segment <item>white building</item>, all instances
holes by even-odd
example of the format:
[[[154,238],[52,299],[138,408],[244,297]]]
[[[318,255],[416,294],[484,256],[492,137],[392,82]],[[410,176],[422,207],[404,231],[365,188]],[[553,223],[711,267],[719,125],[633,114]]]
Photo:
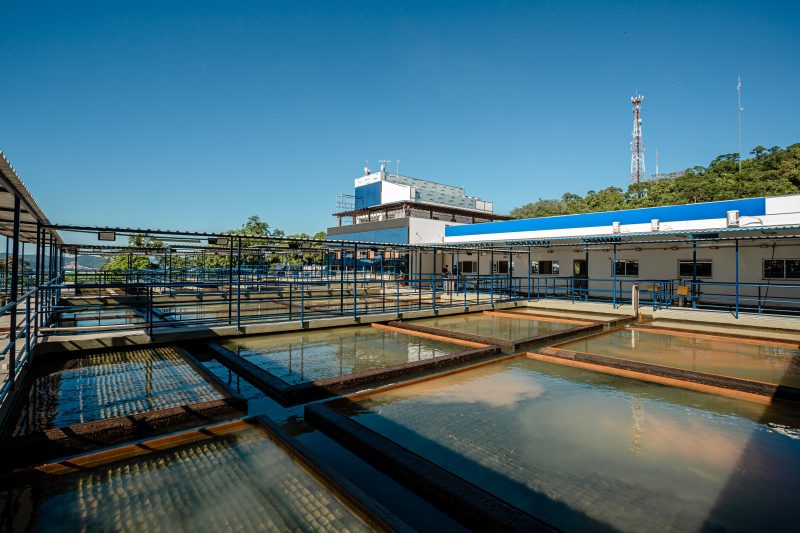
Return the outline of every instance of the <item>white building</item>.
[[[338,225],[327,229],[327,239],[397,244],[444,243],[445,230],[450,227],[476,223],[507,220],[511,217],[494,214],[492,202],[466,195],[464,188],[389,173],[382,170],[354,179],[354,195],[340,195],[335,216],[338,220]]]
[[[517,291],[532,293],[540,297],[549,296],[614,300],[629,298],[633,283],[640,283],[644,300],[655,299],[706,307],[732,309],[800,309],[800,195],[746,199],[539,218],[449,227],[445,231],[445,244],[468,250],[443,252],[441,263],[459,264],[458,272],[464,275],[479,274],[506,275]]]

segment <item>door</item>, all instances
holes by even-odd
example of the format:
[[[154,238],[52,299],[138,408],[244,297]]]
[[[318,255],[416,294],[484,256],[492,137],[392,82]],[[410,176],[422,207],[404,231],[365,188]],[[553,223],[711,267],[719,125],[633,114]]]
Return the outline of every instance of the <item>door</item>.
[[[588,267],[587,260],[583,259],[573,260],[573,270],[572,274],[574,279],[574,287],[578,296],[584,297],[588,296],[587,292],[588,286]]]

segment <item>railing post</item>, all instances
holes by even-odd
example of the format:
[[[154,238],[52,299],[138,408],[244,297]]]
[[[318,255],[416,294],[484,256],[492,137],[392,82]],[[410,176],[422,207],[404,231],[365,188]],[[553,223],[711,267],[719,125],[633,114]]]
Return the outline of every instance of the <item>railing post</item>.
[[[241,236],[238,236],[237,241],[237,292],[236,315],[237,330],[241,330],[241,279],[242,275],[241,260]]]
[[[20,218],[21,209],[19,196],[15,195],[14,202],[13,236],[12,253],[10,302],[16,302],[18,295],[18,282],[19,272],[18,268],[19,256]],[[9,332],[10,339],[9,352],[8,378],[10,381],[10,387],[14,388],[16,370],[15,366],[17,330],[17,305],[13,304],[10,311]]]
[[[358,248],[357,244],[354,244],[353,263],[353,304],[354,302],[353,317],[354,321],[358,320],[357,319],[357,275],[358,253]]]
[[[30,293],[28,293],[26,299],[26,317],[25,322],[26,340],[26,358],[30,358],[31,341],[30,318]]]
[[[617,296],[617,247],[615,243],[613,246],[612,275],[613,275],[613,299],[612,308],[616,310],[617,304],[616,305]]]
[[[738,320],[739,316],[739,243],[738,239],[735,239],[735,303],[735,316]]]

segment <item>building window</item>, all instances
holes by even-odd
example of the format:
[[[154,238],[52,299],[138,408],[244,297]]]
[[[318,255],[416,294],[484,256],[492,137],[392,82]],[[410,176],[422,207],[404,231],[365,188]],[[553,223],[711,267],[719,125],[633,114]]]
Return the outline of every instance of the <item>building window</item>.
[[[712,278],[712,260],[698,260],[696,263],[696,276],[699,278]],[[679,278],[689,278],[693,277],[693,260],[679,260]]]
[[[763,279],[800,279],[800,259],[774,259],[766,260],[763,260]]]
[[[509,272],[509,261],[505,260],[500,260],[496,262],[496,267],[495,271],[500,274],[508,274]]]
[[[477,273],[477,261],[460,261],[458,269],[459,274],[470,274]]]
[[[560,266],[559,261],[553,261],[548,260],[544,261],[532,261],[531,266],[532,274],[553,275],[558,275],[560,271]]]
[[[638,260],[617,260],[615,266],[616,276],[639,276],[639,265]]]

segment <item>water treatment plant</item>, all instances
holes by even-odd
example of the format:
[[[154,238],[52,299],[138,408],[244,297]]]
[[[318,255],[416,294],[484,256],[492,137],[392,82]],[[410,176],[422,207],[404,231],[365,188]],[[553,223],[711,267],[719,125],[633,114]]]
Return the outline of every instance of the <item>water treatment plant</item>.
[[[491,202],[464,195],[464,190],[379,171],[356,179],[355,204],[339,212],[325,239],[57,224],[47,218],[6,159],[1,157],[0,223],[9,258],[3,271],[0,513],[4,530],[270,530],[279,531],[584,530],[665,531],[790,529],[795,522],[793,502],[800,480],[800,195],[519,220],[494,214]],[[81,256],[114,259],[117,268],[79,269]]]

